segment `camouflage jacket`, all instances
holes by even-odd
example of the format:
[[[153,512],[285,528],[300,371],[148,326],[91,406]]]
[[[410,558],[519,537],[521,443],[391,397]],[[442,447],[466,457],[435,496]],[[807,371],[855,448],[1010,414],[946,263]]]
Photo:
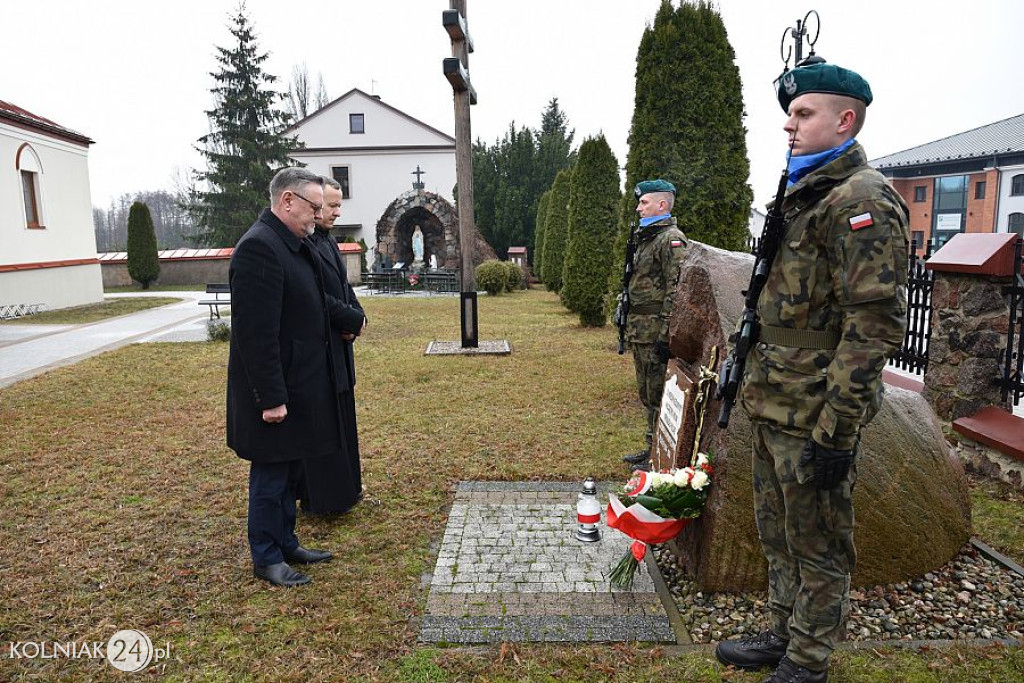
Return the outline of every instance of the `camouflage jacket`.
[[[887,358],[901,346],[906,325],[908,236],[908,207],[881,174],[867,166],[865,151],[856,143],[846,153],[789,188],[784,199],[785,232],[757,308],[762,326],[833,332],[835,349],[800,348],[767,342],[765,331],[748,358],[740,402],[751,419],[777,424],[783,431],[800,436],[810,435],[821,444],[840,449],[854,448],[861,425],[867,424],[877,412],[882,392],[882,374]]]
[[[633,261],[634,271],[629,285],[630,313],[627,319],[626,337],[628,342],[641,343],[668,342],[668,320],[672,311],[680,261],[687,242],[685,235],[678,228],[673,216],[640,229],[637,238],[638,242]]]

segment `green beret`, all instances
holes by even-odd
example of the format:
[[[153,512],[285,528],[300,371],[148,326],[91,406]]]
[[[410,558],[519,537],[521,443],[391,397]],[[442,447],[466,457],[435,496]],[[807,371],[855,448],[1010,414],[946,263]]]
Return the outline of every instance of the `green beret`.
[[[829,63],[818,63],[795,68],[784,73],[777,81],[777,98],[783,110],[788,113],[791,101],[804,93],[822,93],[846,96],[861,100],[868,106],[872,101],[872,95],[869,83],[855,72]]]
[[[661,179],[647,180],[641,182],[636,185],[634,193],[638,201],[643,195],[654,192],[669,192],[675,195],[676,189],[673,184]]]

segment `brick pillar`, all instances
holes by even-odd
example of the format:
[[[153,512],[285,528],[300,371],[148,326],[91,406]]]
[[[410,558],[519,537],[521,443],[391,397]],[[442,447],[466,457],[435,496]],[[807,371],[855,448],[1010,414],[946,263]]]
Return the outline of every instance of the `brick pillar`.
[[[1013,269],[1013,246],[1016,236],[1012,234],[965,234],[956,235],[929,260],[926,268],[935,271],[928,364],[924,394],[940,419],[948,423],[959,418],[973,415],[985,407],[996,406],[1008,410],[1008,403],[1002,401],[996,381],[1001,375],[1000,354],[1005,345],[1009,322],[1008,302],[1001,288],[1010,283]]]

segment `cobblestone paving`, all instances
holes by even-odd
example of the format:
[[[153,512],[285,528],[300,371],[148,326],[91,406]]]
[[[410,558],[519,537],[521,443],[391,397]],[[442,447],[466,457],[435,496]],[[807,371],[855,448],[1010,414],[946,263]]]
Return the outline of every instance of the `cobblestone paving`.
[[[610,588],[608,574],[629,547],[630,539],[605,525],[602,512],[602,541],[593,544],[575,541],[577,485],[565,483],[515,482],[464,482],[459,486],[430,583],[426,611],[421,623],[420,640],[431,642],[472,643],[514,641],[677,641],[646,565],[641,567],[630,592]]]

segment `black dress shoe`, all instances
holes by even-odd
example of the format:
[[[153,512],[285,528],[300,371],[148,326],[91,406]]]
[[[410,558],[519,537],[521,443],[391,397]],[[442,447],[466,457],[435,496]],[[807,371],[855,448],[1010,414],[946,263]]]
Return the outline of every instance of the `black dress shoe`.
[[[715,653],[718,660],[724,664],[748,670],[754,670],[767,666],[777,667],[785,656],[789,641],[781,638],[769,630],[758,635],[738,640],[721,642],[716,648]]]
[[[646,449],[632,454],[628,454],[622,457],[622,461],[628,464],[634,465],[635,464],[640,464],[650,459],[651,456],[650,449]]]
[[[267,566],[262,566],[254,565],[254,574],[257,578],[265,580],[274,585],[285,587],[290,587],[307,584],[311,581],[310,577],[293,569],[285,562],[282,562]]]
[[[827,683],[828,677],[827,670],[815,671],[798,665],[788,658],[784,657],[775,672],[761,683]]]
[[[330,560],[333,556],[331,552],[304,548],[301,545],[293,550],[284,554],[286,561],[302,564],[310,564],[322,562]]]

